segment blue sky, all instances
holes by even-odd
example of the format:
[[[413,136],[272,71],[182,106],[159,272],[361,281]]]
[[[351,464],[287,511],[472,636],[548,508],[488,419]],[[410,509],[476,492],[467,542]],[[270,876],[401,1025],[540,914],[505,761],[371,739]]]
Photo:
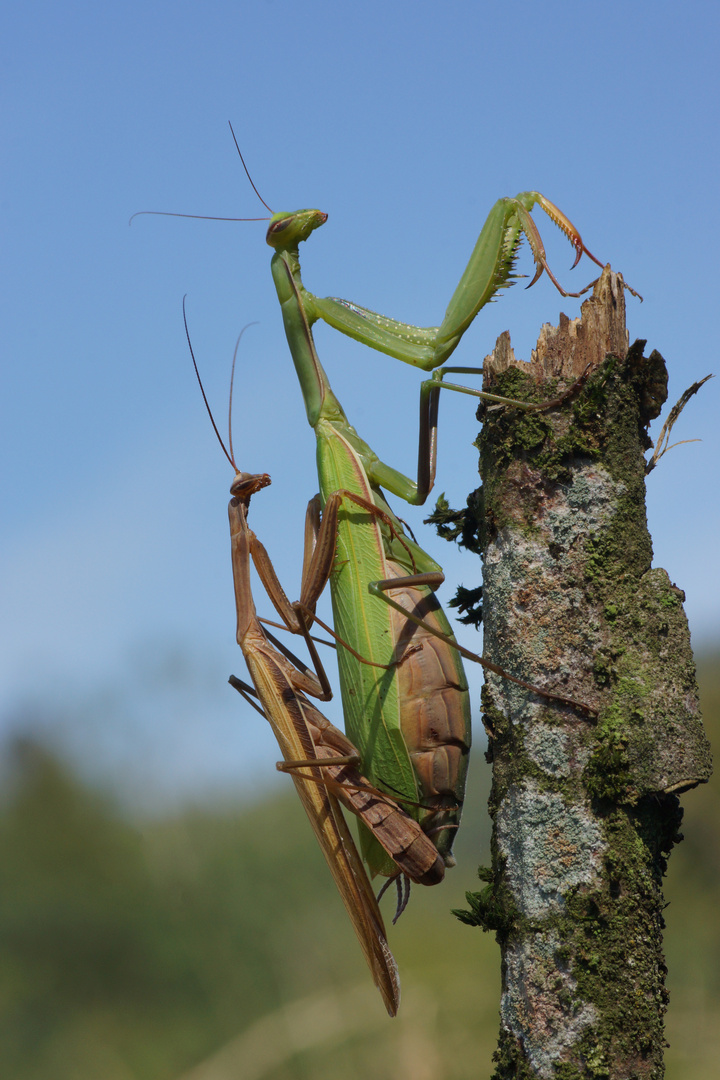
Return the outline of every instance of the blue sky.
[[[304,280],[312,292],[342,296],[423,326],[439,322],[487,212],[498,197],[533,187],[565,209],[594,253],[621,271],[646,302],[628,301],[629,336],[647,338],[669,361],[671,402],[694,380],[720,368],[717,352],[718,256],[714,216],[718,187],[718,14],[709,4],[590,3],[286,3],[52,3],[27,1],[6,8],[2,45],[3,247],[3,461],[0,699],[2,731],[38,725],[108,777],[120,767],[140,798],[200,797],[210,784],[233,792],[270,781],[277,752],[268,729],[225,688],[227,674],[238,669],[225,507],[232,475],[207,422],[187,354],[180,307],[183,294],[208,393],[223,420],[234,337],[251,320],[239,359],[235,442],[242,468],[272,473],[274,484],[253,502],[253,525],[270,550],[289,593],[297,593],[304,504],[314,492],[314,447],[285,345],[262,225],[128,217],[144,208],[251,217],[263,212],[240,168],[226,123],[232,121],[257,186],[275,210],[318,205],[330,218],[303,251]],[[704,441],[674,450],[649,479],[649,519],[658,564],[685,590],[694,642],[706,646],[718,641],[718,382],[711,382],[686,410],[676,436]],[[412,472],[416,451],[417,371],[320,329],[317,343],[334,385],[357,429],[391,465]],[[580,310],[543,279],[529,293],[517,286],[481,314],[456,354],[457,363],[478,364],[507,327],[518,355],[527,356],[542,323]],[[443,402],[438,490],[458,505],[475,482],[473,406],[462,399]],[[403,511],[448,571],[447,598],[476,568],[421,526],[423,511]],[[552,226],[538,216],[553,266],[568,287],[582,287],[594,274],[589,262],[569,274],[572,252]]]

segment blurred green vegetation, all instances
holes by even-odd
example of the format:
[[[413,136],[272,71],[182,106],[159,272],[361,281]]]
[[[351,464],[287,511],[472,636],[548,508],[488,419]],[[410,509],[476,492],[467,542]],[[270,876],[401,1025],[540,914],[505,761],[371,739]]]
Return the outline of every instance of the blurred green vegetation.
[[[372,984],[327,870],[293,794],[247,808],[194,809],[168,820],[129,820],[109,798],[87,787],[42,746],[26,740],[13,745],[0,817],[0,1075],[6,1080],[281,1080],[377,1078],[447,1080],[490,1075],[498,1024],[499,953],[492,937],[462,925],[448,913],[476,883],[475,866],[488,860],[489,825],[484,808],[490,772],[476,753],[468,811],[458,842],[459,865],[437,890],[415,889],[409,909],[388,936],[400,967],[404,996],[399,1019],[389,1021]],[[713,784],[683,795],[685,842],[673,851],[667,882],[666,945],[671,1001],[667,1024],[669,1080],[712,1080],[720,1055],[720,799]],[[702,659],[699,669],[705,722],[714,742],[720,717],[720,656]]]

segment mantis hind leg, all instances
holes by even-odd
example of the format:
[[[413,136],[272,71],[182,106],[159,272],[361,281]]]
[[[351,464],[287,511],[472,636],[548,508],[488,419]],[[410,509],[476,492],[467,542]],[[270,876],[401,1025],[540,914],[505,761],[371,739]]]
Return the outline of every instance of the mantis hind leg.
[[[590,370],[589,364],[583,373],[564,391],[549,401],[541,402],[522,401],[461,385],[443,381],[446,373],[483,374],[483,368],[469,367],[445,366],[436,369],[430,378],[421,383],[420,395],[417,485],[417,503],[422,506],[434,485],[437,459],[437,436],[440,390],[447,389],[474,397],[493,405],[517,408],[527,412],[541,412],[553,409],[578,392],[588,377]]]
[[[392,883],[396,883],[397,895],[396,911],[392,921],[394,926],[406,908],[409,901],[411,885],[411,879],[405,874],[399,873],[394,876],[387,879],[377,896],[378,903],[382,897]]]
[[[546,699],[573,708],[590,715],[597,715],[596,709],[584,703],[531,683],[511,674],[503,668],[459,644],[453,637],[440,631],[425,620],[420,618],[388,595],[389,591],[397,588],[423,586],[436,589],[445,577],[441,574],[420,574],[369,583],[368,588],[371,595],[383,600],[410,621],[453,648],[463,657],[482,666],[497,675],[524,688],[529,691]]]

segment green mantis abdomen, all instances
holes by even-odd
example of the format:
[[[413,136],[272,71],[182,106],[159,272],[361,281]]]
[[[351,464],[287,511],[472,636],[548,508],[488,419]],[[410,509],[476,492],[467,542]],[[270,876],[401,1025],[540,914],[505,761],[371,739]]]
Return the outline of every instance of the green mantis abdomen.
[[[411,809],[448,865],[452,864],[451,850],[463,802],[470,743],[470,710],[467,683],[457,650],[405,618],[377,597],[368,596],[368,582],[408,576],[414,567],[400,564],[388,553],[399,546],[389,535],[388,525],[347,499],[339,515],[334,568],[330,580],[336,634],[368,661],[393,665],[386,670],[358,662],[342,645],[337,649],[346,732],[361,754],[364,772],[379,786],[393,794],[421,805]],[[333,491],[348,490],[387,511],[387,507],[369,481],[358,454],[334,425],[320,420],[317,427],[322,504]],[[402,586],[392,596],[408,610],[449,636],[453,633],[434,594],[429,588]],[[373,872],[391,874],[394,870],[369,834],[362,838],[363,852]],[[415,544],[410,545],[420,573],[436,566]]]

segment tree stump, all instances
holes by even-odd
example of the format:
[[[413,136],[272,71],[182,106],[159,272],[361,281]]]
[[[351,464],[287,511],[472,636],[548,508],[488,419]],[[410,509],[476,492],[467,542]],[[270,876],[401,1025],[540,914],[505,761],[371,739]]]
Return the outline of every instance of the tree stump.
[[[700,718],[694,664],[681,592],[662,569],[651,568],[652,549],[646,521],[644,452],[651,444],[646,431],[667,397],[667,371],[659,353],[643,356],[645,341],[628,348],[623,280],[606,268],[576,321],[561,315],[559,328],[544,326],[529,364],[515,359],[506,333],[484,364],[484,389],[518,400],[549,401],[588,371],[578,391],[547,412],[481,406],[480,464],[482,495],[470,500],[465,525],[478,531],[483,558],[484,655],[521,679],[591,706],[596,716],[531,694],[492,674],[486,680],[482,702],[494,775],[489,809],[493,818],[492,867],[479,872],[488,887],[468,897],[472,910],[460,917],[497,932],[502,952],[501,1028],[494,1080],[522,1077],[625,1080],[663,1077],[663,1018],[666,1006],[661,880],[682,816],[677,794],[709,779],[712,761]]]

